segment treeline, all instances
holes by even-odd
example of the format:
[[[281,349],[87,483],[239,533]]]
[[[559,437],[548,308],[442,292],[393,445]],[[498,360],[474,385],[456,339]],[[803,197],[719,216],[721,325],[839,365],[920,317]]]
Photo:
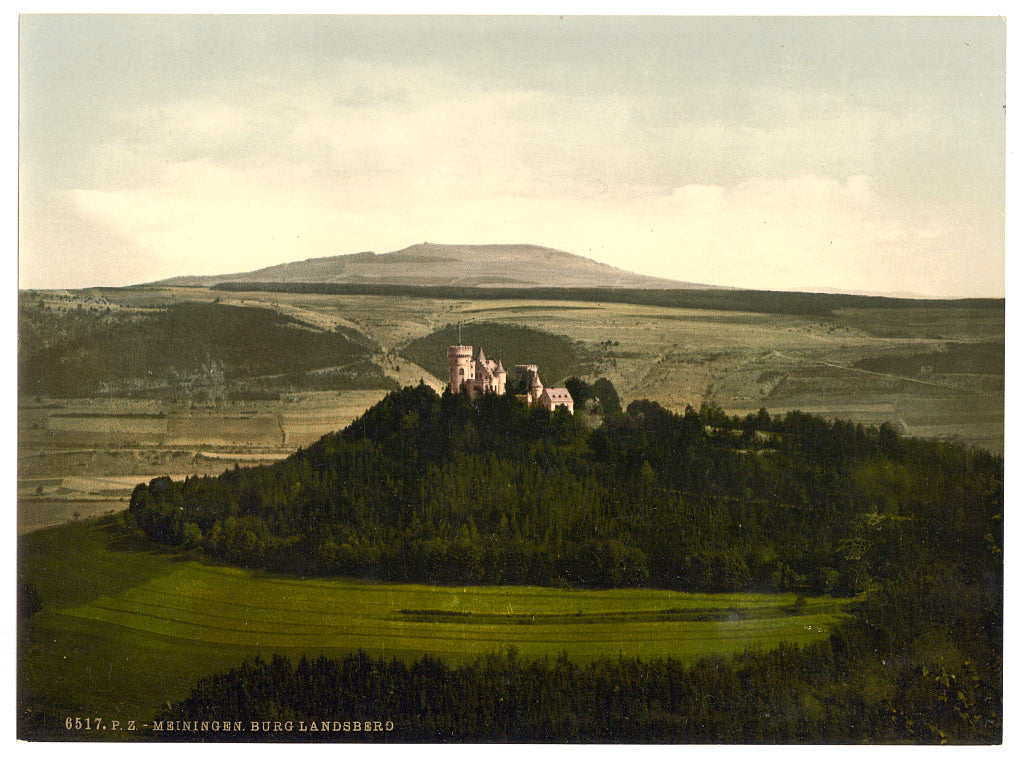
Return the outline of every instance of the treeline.
[[[453,583],[518,583],[586,587],[648,586],[707,591],[752,589],[795,590],[850,596],[917,560],[941,555],[975,576],[991,569],[990,550],[1001,542],[1002,460],[987,454],[902,438],[887,425],[877,429],[795,413],[773,418],[764,412],[731,419],[712,406],[676,415],[647,400],[631,403],[624,413],[609,412],[596,431],[562,410],[552,414],[505,397],[438,394],[422,384],[392,393],[343,431],[329,435],[280,463],[176,482],[164,477],[135,487],[127,517],[158,542],[195,549],[232,564],[312,575],[349,575],[387,580]]]
[[[197,302],[181,303],[140,312],[90,308],[56,309],[25,299],[19,310],[19,393],[54,397],[131,396],[162,397],[176,393],[195,394],[268,393],[307,388],[394,389],[398,385],[369,359],[380,347],[355,330],[340,328],[333,332],[318,331],[270,309]],[[334,367],[333,373],[308,373]]]
[[[962,603],[950,608],[950,594],[960,591],[956,580],[920,572],[885,587],[825,641],[802,647],[787,643],[769,652],[708,657],[689,667],[674,659],[602,658],[583,665],[565,658],[526,660],[514,653],[483,655],[468,665],[452,666],[429,657],[410,663],[369,658],[364,652],[343,658],[248,660],[236,669],[200,679],[190,696],[157,717],[178,723],[178,731],[160,733],[160,740],[217,739],[217,734],[181,732],[182,723],[210,720],[240,721],[246,731],[257,721],[261,731],[221,735],[235,741],[487,742],[829,744],[995,744],[1002,738],[998,596],[985,603]],[[392,726],[390,731],[361,731],[366,721]],[[359,732],[344,729],[343,723],[361,721]]]
[[[214,285],[213,289],[236,292],[252,291],[339,295],[360,295],[475,300],[521,299],[619,303],[678,308],[737,311],[776,314],[825,316],[840,308],[965,308],[1004,309],[1005,299],[970,298],[966,299],[914,299],[845,294],[719,289],[565,288],[554,287],[494,288],[374,284],[324,283],[225,282]]]

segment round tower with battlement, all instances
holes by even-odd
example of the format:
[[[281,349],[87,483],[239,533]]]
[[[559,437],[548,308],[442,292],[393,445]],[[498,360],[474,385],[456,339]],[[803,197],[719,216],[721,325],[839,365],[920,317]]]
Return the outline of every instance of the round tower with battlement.
[[[472,355],[472,346],[457,345],[448,347],[447,351],[449,366],[449,386],[452,393],[458,393],[465,382],[471,382],[475,380],[474,361]]]

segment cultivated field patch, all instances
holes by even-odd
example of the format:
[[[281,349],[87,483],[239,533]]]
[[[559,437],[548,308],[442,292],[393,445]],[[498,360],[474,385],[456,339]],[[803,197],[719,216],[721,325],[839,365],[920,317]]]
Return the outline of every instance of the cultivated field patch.
[[[387,393],[384,389],[293,393],[278,401],[224,401],[202,404],[188,402],[125,399],[23,400],[19,407],[18,504],[18,534],[75,519],[125,510],[133,486],[158,476],[216,475],[235,465],[256,465],[278,460],[330,433],[346,427]]]
[[[110,521],[74,524],[28,536],[21,579],[35,584],[44,609],[23,623],[20,664],[24,675],[21,697],[43,710],[74,713],[83,709],[110,718],[148,718],[166,701],[184,697],[199,676],[224,669],[250,655],[343,655],[361,648],[374,656],[410,660],[429,654],[454,663],[513,646],[525,657],[554,657],[565,651],[574,661],[604,656],[675,657],[691,663],[701,657],[824,639],[843,613],[840,600],[816,597],[797,605],[795,595],[746,593],[694,594],[647,589],[590,591],[529,587],[455,587],[373,584],[343,579],[301,579],[204,564],[152,550],[110,549],[118,533]],[[74,573],[77,565],[89,566],[88,576]]]

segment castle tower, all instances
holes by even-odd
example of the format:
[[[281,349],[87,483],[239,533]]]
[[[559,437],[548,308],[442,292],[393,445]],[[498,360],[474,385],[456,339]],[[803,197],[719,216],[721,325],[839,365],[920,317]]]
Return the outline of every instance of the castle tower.
[[[448,346],[447,351],[449,366],[449,386],[452,393],[459,392],[464,383],[475,381],[475,367],[472,355],[472,346]]]
[[[496,382],[496,392],[500,395],[504,395],[506,390],[507,371],[503,368],[500,358],[499,359],[494,374]]]

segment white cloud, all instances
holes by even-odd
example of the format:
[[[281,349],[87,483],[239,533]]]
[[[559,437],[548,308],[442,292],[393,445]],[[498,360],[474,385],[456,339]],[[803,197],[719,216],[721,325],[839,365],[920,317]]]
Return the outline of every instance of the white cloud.
[[[671,199],[680,206],[680,212],[687,214],[700,214],[720,212],[723,208],[725,199],[725,189],[719,186],[711,185],[698,185],[694,184],[678,188],[672,194]]]
[[[883,210],[865,176],[837,179],[812,175],[778,178],[754,177],[731,186],[686,184],[666,195],[623,199],[586,191],[586,182],[565,175],[539,180],[533,168],[506,155],[503,160],[483,161],[476,142],[434,160],[420,156],[421,147],[405,146],[411,164],[400,171],[371,171],[349,184],[344,154],[325,166],[276,160],[263,165],[226,166],[198,160],[172,164],[154,186],[116,190],[77,190],[72,197],[81,215],[131,243],[131,247],[154,263],[154,278],[187,273],[224,273],[248,270],[289,260],[370,249],[385,252],[422,240],[471,243],[535,242],[586,255],[628,269],[679,280],[768,289],[838,287],[862,290],[906,290],[953,294],[968,281],[966,260],[945,268],[919,264],[956,245],[956,236],[935,217],[917,217],[904,211]],[[976,257],[968,268],[999,277],[1002,268],[979,265]],[[421,145],[437,138],[436,133],[408,137]],[[978,292],[998,282],[977,281]],[[381,151],[394,142],[385,139],[376,143]],[[366,137],[351,138],[352,150]]]
[[[199,162],[171,165],[160,186],[116,191],[78,190],[72,196],[75,207],[85,217],[98,222],[129,241],[136,252],[152,261],[155,278],[190,273],[220,273],[257,268],[296,258],[347,252],[341,249],[351,219],[342,208],[307,188],[297,177],[279,173],[272,177],[262,171],[246,172]]]
[[[67,207],[32,207],[34,215],[65,214],[54,226],[99,229],[106,234],[64,235],[61,242],[82,260],[109,261],[109,240],[152,268],[149,280],[177,274],[238,271],[300,258],[370,249],[386,251],[425,239],[456,242],[523,241],[558,247],[649,274],[729,285],[789,288],[825,286],[888,290],[894,260],[907,265],[906,282],[893,282],[893,289],[951,292],[969,286],[990,294],[1001,290],[1001,224],[975,209],[999,194],[1000,182],[948,182],[966,163],[955,129],[932,95],[905,94],[878,80],[843,79],[844,88],[828,87],[809,69],[795,75],[767,74],[750,84],[726,66],[708,79],[670,66],[645,70],[660,60],[633,49],[634,61],[621,67],[599,55],[601,74],[579,87],[571,70],[538,59],[493,62],[485,77],[452,51],[442,56],[394,56],[396,62],[372,61],[338,48],[278,67],[269,62],[248,78],[215,65],[192,81],[174,83],[172,67],[159,76],[165,87],[157,96],[142,91],[83,130],[58,129],[68,170],[47,164],[49,145],[26,142],[25,166],[48,165],[48,172],[26,171],[25,176],[59,176]],[[29,238],[37,225],[25,229],[22,251],[45,257],[45,245]],[[124,284],[140,280],[135,265],[123,268]]]

